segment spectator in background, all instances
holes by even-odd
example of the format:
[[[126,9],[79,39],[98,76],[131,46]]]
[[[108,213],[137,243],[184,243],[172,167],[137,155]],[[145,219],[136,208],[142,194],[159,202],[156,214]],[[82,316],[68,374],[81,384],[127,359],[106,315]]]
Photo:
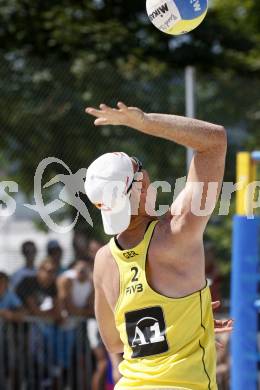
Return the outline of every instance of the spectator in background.
[[[123,358],[123,354],[109,353],[109,359],[110,359],[112,375],[113,383],[116,384],[122,376],[119,371],[119,364],[122,362]]]
[[[38,384],[37,388],[42,389],[48,388],[49,389],[54,388],[55,378],[54,372],[55,370],[55,360],[54,356],[56,336],[56,324],[61,322],[61,316],[57,299],[56,278],[57,269],[52,259],[46,258],[40,265],[35,276],[27,277],[22,280],[15,290],[27,309],[30,315],[38,317],[46,321],[38,321],[33,320],[30,326],[29,338],[28,343],[32,360],[34,376],[29,377],[32,383],[29,383],[29,387],[34,389],[33,382]],[[47,367],[52,367],[51,372]]]
[[[24,277],[30,276],[34,276],[36,272],[35,266],[34,265],[37,252],[36,244],[32,241],[27,241],[22,244],[21,249],[22,254],[24,257],[25,262],[24,266],[19,269],[12,275],[11,280],[11,285],[14,290],[18,284],[24,279]]]
[[[221,275],[217,260],[215,254],[215,252],[213,244],[209,242],[206,242],[204,246],[205,256],[205,272],[208,283],[209,284],[212,298],[212,301],[221,301]]]
[[[218,334],[217,340],[221,343],[222,347],[217,349],[217,383],[219,387],[219,390],[229,390],[230,388],[230,334],[226,333],[222,333],[224,334]]]
[[[57,280],[59,301],[63,312],[63,317],[68,319],[67,329],[75,329],[75,324],[70,317],[80,316],[85,318],[94,317],[94,290],[92,280],[92,271],[90,261],[82,260],[77,260],[73,266],[73,268],[63,273]],[[91,348],[95,359],[95,367],[91,389],[94,390],[99,390],[104,382],[107,365],[106,353],[104,348],[100,341],[96,320],[93,318],[88,320],[88,328],[87,330]],[[84,340],[82,340],[83,347],[85,344]],[[84,334],[82,331],[80,335]]]
[[[22,303],[13,291],[9,289],[9,278],[4,272],[0,272],[0,324],[1,356],[0,385],[1,389],[5,389],[9,388],[13,390],[18,390],[20,387],[18,371],[17,369],[18,365],[18,359],[16,346],[17,344],[17,336],[16,327],[10,326],[7,322],[15,322],[22,321],[25,313],[24,309],[22,307]]]
[[[57,240],[50,240],[47,244],[47,255],[48,257],[52,262],[56,270],[56,275],[60,275],[63,271],[64,273],[65,268],[62,267],[62,258],[63,252],[62,248]]]
[[[26,277],[19,283],[16,289],[16,292],[19,297],[20,298],[31,315],[41,317],[45,317],[50,318],[54,320],[60,319],[60,313],[58,309],[57,298],[57,291],[55,282],[56,280],[56,268],[53,263],[51,259],[47,258],[41,263],[39,268],[35,276]]]
[[[7,274],[3,272],[0,272],[0,318],[9,321],[19,321],[23,319],[25,312],[22,306],[22,302],[18,297],[13,291],[9,289],[9,279]]]
[[[73,241],[74,259],[80,259],[87,260],[89,256],[88,255],[88,241],[86,233],[79,231],[75,231],[73,239]],[[74,260],[73,263],[74,265]]]
[[[57,281],[59,302],[63,311],[63,316],[73,316],[94,317],[94,294],[91,277],[91,270],[89,265],[87,261],[83,260],[77,260],[74,264],[72,269],[67,270],[61,275],[59,277]]]
[[[77,231],[74,235],[73,242],[73,246],[75,257],[75,259],[79,259],[87,261],[93,263],[94,261],[95,256],[98,250],[102,247],[102,243],[97,240],[93,238],[88,241],[87,236],[84,232]],[[73,268],[74,265],[76,261],[74,260],[70,263],[69,268]]]
[[[95,239],[90,239],[88,247],[88,254],[90,258],[91,258],[93,262],[95,258],[97,251],[104,245],[101,242]]]

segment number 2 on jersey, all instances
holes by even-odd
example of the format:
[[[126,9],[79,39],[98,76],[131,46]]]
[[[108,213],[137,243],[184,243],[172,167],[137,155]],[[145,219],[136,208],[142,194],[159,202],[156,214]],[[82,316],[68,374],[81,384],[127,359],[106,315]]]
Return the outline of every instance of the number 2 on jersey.
[[[131,270],[134,274],[133,278],[132,278],[131,282],[137,282],[138,280],[138,276],[137,278],[138,272],[138,268],[136,267],[132,267]]]

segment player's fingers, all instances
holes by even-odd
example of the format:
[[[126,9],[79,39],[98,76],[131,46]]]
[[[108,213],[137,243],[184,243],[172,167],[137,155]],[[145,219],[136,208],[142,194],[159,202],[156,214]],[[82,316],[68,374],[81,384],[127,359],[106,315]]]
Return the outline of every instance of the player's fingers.
[[[227,322],[227,326],[232,327],[233,329],[234,321],[232,320],[228,320]]]
[[[215,320],[215,327],[219,328],[221,327],[225,327],[227,326],[232,327],[234,323],[235,322],[231,319],[227,320]]]
[[[221,328],[215,328],[215,332],[216,334],[221,333],[231,333],[233,329],[232,327],[225,327]]]
[[[99,118],[103,116],[105,114],[102,111],[95,109],[91,107],[87,107],[85,110],[86,113]]]
[[[219,301],[216,301],[212,302],[212,309],[214,310],[220,307],[221,306],[221,302]]]
[[[232,319],[230,323],[230,320],[215,320],[215,327],[219,328],[229,326],[227,325],[232,325]]]
[[[97,126],[104,125],[108,124],[108,122],[107,118],[101,117],[103,118],[99,118],[94,121],[94,125]]]
[[[218,320],[214,320],[214,328],[220,327],[220,321]]]
[[[223,326],[223,321],[219,320],[214,320],[214,326],[215,328],[219,328]]]
[[[120,110],[125,111],[129,110],[128,109],[128,108],[124,103],[120,101],[120,102],[117,103],[117,107],[118,106]]]
[[[104,112],[108,113],[113,111],[111,107],[110,107],[105,104],[100,104],[100,106],[99,106],[102,112]]]

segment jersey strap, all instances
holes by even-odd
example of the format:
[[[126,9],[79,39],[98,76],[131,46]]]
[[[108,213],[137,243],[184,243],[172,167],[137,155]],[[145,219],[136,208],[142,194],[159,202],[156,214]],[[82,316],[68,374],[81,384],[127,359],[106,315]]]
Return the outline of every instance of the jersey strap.
[[[119,272],[120,282],[120,292],[115,311],[115,313],[120,305],[121,301],[127,297],[131,298],[130,297],[133,293],[132,289],[135,289],[139,291],[146,285],[145,269],[146,259],[147,253],[152,236],[155,228],[158,221],[153,221],[149,223],[149,224],[145,233],[142,241],[134,247],[132,248],[121,250],[115,240],[115,237],[111,238],[110,243],[109,243],[111,252],[117,264]]]

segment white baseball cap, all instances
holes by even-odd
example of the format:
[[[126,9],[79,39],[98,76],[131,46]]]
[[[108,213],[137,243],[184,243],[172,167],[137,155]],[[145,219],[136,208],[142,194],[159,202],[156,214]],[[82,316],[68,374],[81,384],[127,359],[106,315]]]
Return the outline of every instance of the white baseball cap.
[[[120,152],[116,152],[114,153],[107,153],[99,157],[88,167],[86,176],[85,187],[86,194],[92,203],[101,210],[102,219],[105,233],[111,235],[117,234],[127,229],[130,223],[131,217],[131,206],[129,196],[129,191],[132,185],[134,178],[134,170],[132,160],[127,154]]]

